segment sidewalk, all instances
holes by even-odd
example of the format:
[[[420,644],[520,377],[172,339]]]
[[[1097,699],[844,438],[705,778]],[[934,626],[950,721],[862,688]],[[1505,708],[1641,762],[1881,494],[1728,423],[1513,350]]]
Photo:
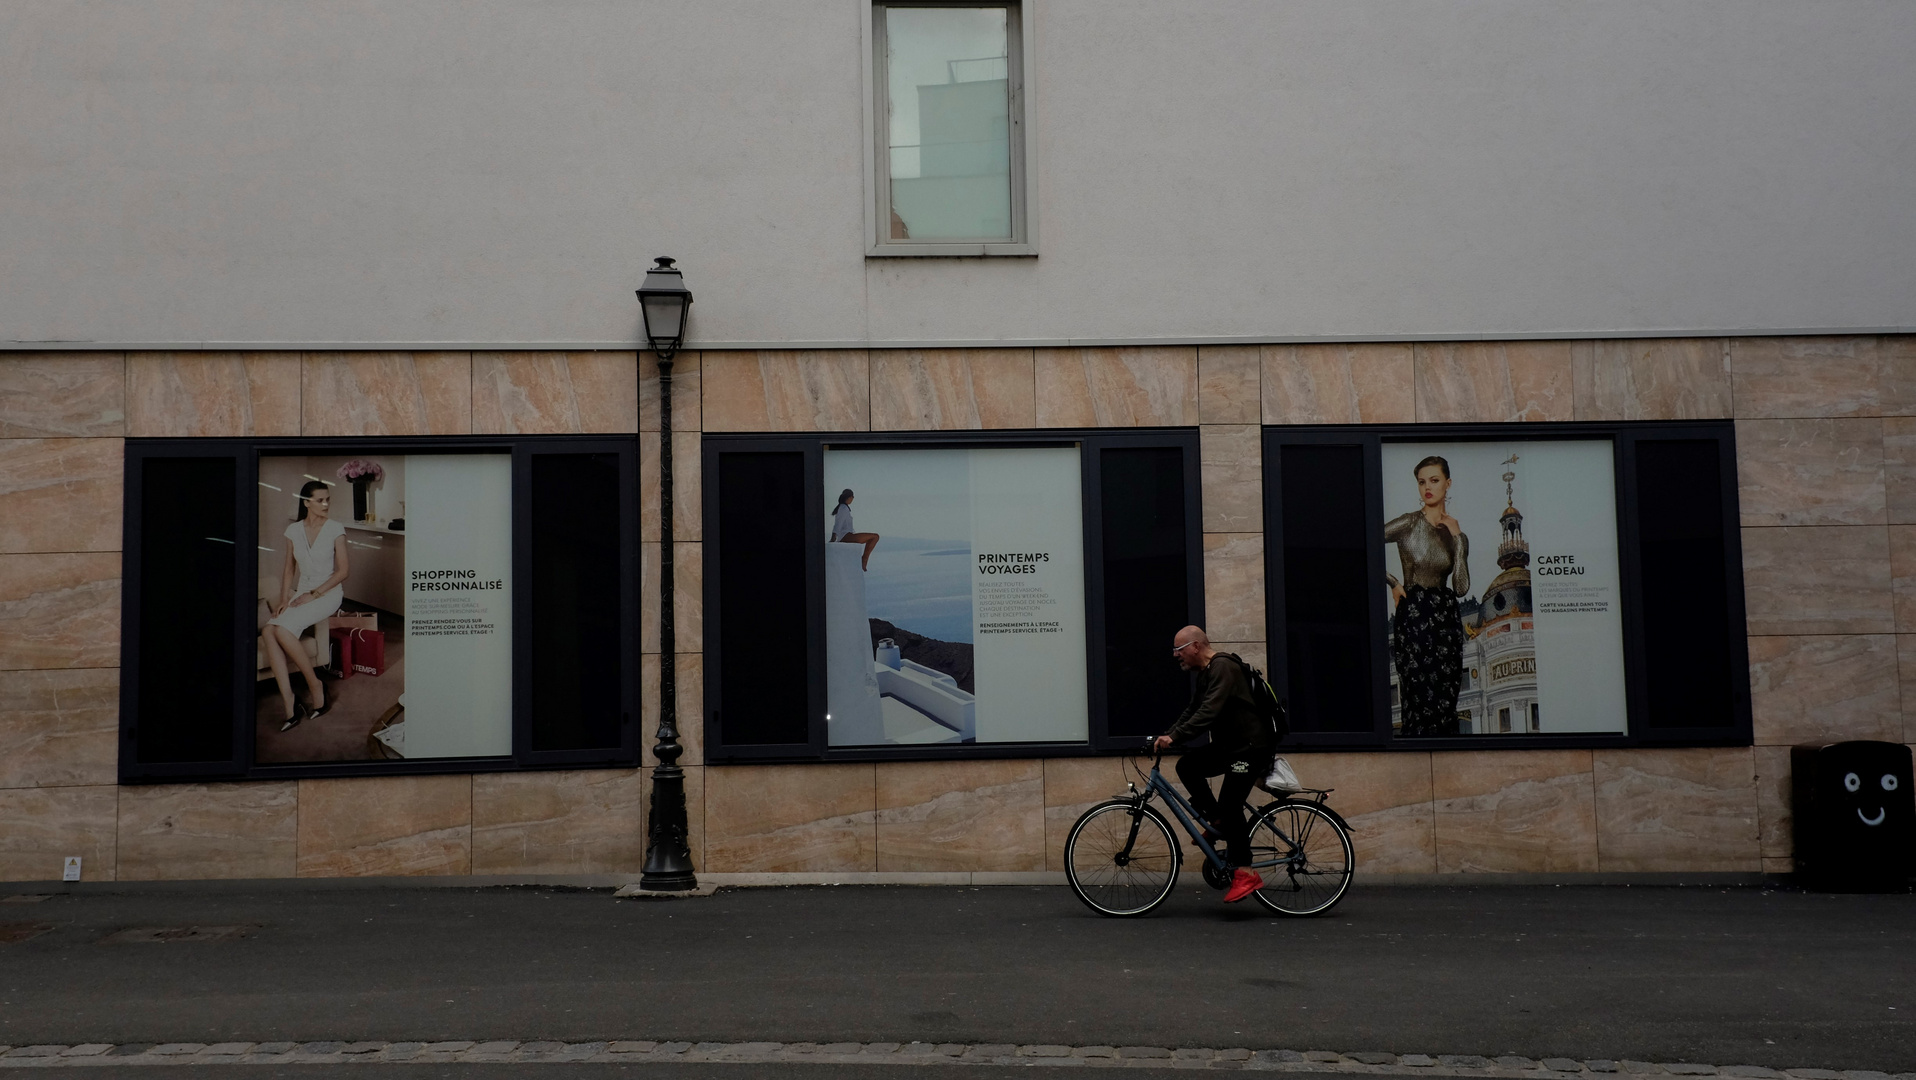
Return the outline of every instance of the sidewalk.
[[[1222,908],[1212,892],[1184,886],[1156,917],[1126,921],[1095,918],[1062,887],[808,887],[726,890],[706,899],[614,901],[607,890],[252,888],[238,882],[228,891],[81,893],[1,906],[0,1045],[442,1042],[908,1044],[1245,1049],[1377,1056],[1458,1056],[1916,1072],[1916,896],[1830,896],[1761,887],[1413,886],[1355,891],[1328,919],[1280,921],[1250,907]]]

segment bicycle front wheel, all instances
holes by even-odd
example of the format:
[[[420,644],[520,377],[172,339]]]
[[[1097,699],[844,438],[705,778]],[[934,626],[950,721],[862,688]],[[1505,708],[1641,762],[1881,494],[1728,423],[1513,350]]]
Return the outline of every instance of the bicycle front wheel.
[[[1289,916],[1313,916],[1330,910],[1347,892],[1354,866],[1354,850],[1348,833],[1330,813],[1311,802],[1284,801],[1271,804],[1256,817],[1251,826],[1253,864],[1267,883],[1252,895],[1269,910]]]
[[[1082,815],[1069,834],[1064,847],[1065,870],[1070,887],[1082,902],[1102,915],[1114,917],[1139,917],[1158,907],[1173,891],[1183,855],[1166,820],[1153,808],[1137,806],[1130,800],[1118,799],[1093,806]]]

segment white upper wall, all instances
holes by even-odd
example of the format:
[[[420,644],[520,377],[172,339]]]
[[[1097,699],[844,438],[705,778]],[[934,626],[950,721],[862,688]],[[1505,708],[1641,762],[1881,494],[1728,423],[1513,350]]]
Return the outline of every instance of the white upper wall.
[[[691,334],[699,343],[1029,341],[1743,332],[1916,328],[1916,4],[1905,0],[1029,0],[1040,255],[1034,259],[865,259],[860,0],[7,0],[0,8],[0,344],[626,343],[637,339],[636,288],[653,254],[676,255],[697,298]]]

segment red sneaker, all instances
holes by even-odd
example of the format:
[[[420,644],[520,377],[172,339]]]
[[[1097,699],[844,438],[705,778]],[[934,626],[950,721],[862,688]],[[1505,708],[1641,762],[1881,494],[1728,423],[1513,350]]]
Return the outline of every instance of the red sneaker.
[[[1223,899],[1227,904],[1241,901],[1264,886],[1264,882],[1260,875],[1246,868],[1237,868],[1233,873],[1231,884]]]

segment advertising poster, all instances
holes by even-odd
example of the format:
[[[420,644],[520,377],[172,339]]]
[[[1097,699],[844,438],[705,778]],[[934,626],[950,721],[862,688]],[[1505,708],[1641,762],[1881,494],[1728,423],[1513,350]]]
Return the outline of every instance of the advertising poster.
[[[1514,441],[1384,443],[1382,455],[1386,560],[1392,727],[1401,736],[1624,732],[1626,723],[1613,446],[1608,440]]]
[[[1087,737],[1086,649],[1080,464],[1077,449],[887,449],[825,451],[826,527],[828,729],[830,746],[1080,741]]]
[[[259,463],[258,634],[255,642],[257,761],[267,764],[509,755],[511,750],[511,456],[502,454],[373,455],[262,455]]]

